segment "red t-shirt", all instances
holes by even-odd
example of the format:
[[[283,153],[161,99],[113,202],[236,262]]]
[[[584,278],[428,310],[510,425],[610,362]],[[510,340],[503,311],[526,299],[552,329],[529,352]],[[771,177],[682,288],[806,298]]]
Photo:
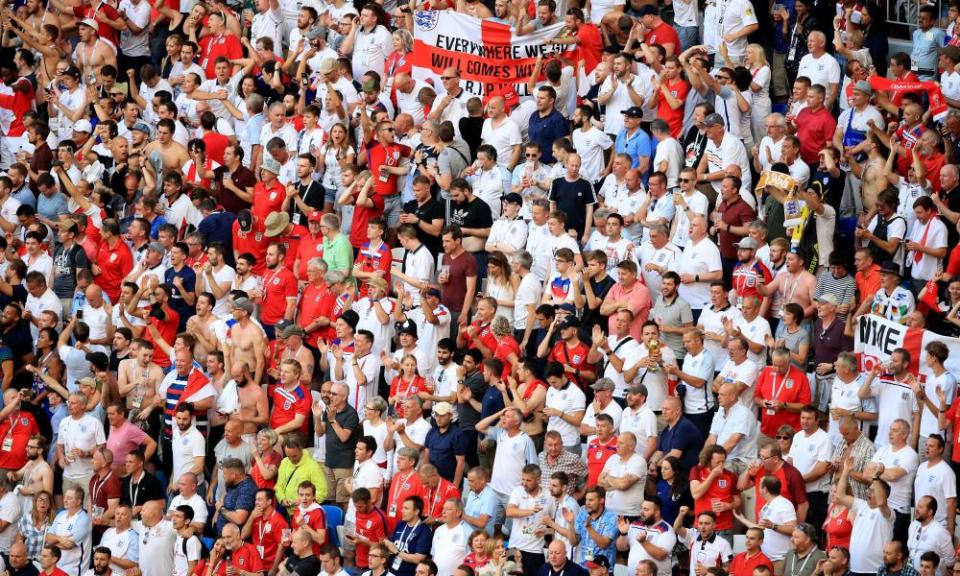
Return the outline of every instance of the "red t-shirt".
[[[298,262],[297,267],[294,272],[298,280],[307,281],[307,268],[309,262],[313,257],[323,257],[323,238],[322,234],[315,237],[309,234],[301,235],[295,258]],[[288,254],[288,257],[293,257],[293,255]]]
[[[400,514],[404,500],[412,496],[420,496],[426,504],[427,491],[424,487],[416,470],[412,470],[404,474],[397,471],[393,476],[388,494],[388,504],[386,512],[387,528],[387,533],[392,534],[395,528],[401,521]]]
[[[199,42],[202,58],[200,65],[204,70],[207,79],[215,78],[215,65],[216,61],[220,56],[224,56],[230,59],[238,59],[243,57],[243,49],[239,38],[232,34],[227,33],[219,36],[211,34],[204,37],[200,38]]]
[[[586,486],[589,487],[595,486],[607,460],[617,452],[618,436],[613,436],[606,442],[601,441],[595,436],[588,444],[587,464],[588,476]]]
[[[593,24],[585,23],[578,26],[576,37],[580,38],[577,50],[577,56],[584,61],[586,73],[591,72],[601,62],[604,43],[599,27]]]
[[[253,224],[251,231],[247,233],[241,232],[239,226],[239,222],[235,220],[232,226],[232,245],[233,249],[237,254],[250,253],[255,257],[256,262],[253,268],[254,274],[262,276],[266,269],[265,260],[265,256],[270,243],[272,239],[265,236],[265,225],[262,219],[257,219]]]
[[[898,107],[900,107],[905,94],[915,92],[912,90],[892,90],[890,93],[890,99],[891,103]],[[913,71],[909,71],[900,79],[895,79],[895,81],[906,83],[914,83],[919,82],[918,76]]]
[[[403,405],[406,399],[416,395],[420,392],[431,391],[425,379],[421,376],[415,375],[412,381],[405,380],[400,376],[396,376],[393,380],[390,387],[389,396],[394,399],[394,408],[399,418],[405,418]]]
[[[285,267],[279,267],[275,269],[266,271],[264,275],[264,293],[260,311],[260,319],[263,324],[272,325],[284,319],[288,298],[296,298],[298,294],[298,284],[291,271]]]
[[[377,194],[368,197],[373,203],[373,207],[355,206],[351,227],[350,238],[351,245],[356,249],[360,249],[367,241],[367,225],[370,220],[379,217],[383,215],[385,203],[384,197]],[[359,194],[358,190],[355,195]]]
[[[226,576],[228,566],[233,568],[238,571],[258,573],[263,571],[264,564],[257,548],[253,545],[246,542],[242,542],[239,548],[231,552],[229,557],[222,559],[216,566],[213,573],[219,576]],[[205,558],[200,560],[195,571],[198,574],[206,574],[209,558]]]
[[[947,422],[952,424],[953,428],[952,439],[952,443],[953,449],[951,457],[954,462],[960,462],[960,402],[955,401],[950,407],[945,415]],[[956,249],[954,252],[958,252]]]
[[[276,484],[276,476],[268,480],[264,479],[260,471],[260,467],[256,465],[252,465],[250,475],[259,488],[266,488],[273,489]],[[265,465],[278,467],[284,456],[275,450],[272,450],[261,458]]]
[[[897,160],[897,171],[900,176],[904,178],[908,177],[908,171],[912,163],[912,151],[922,135],[924,127],[921,123],[911,129],[905,126],[898,126],[896,133],[899,141],[906,151],[906,154],[898,155]],[[931,178],[928,174],[927,179]]]
[[[392,265],[392,253],[390,248],[386,242],[381,242],[380,246],[372,249],[369,241],[362,244],[358,255],[355,261],[355,266],[358,265],[361,272],[368,273],[378,271],[384,272],[382,278],[386,281],[388,286],[391,286],[390,277],[390,273]],[[360,299],[367,295],[368,287],[365,281],[360,287]]]
[[[255,519],[252,524],[252,532],[251,539],[258,552],[263,566],[272,566],[280,547],[283,531],[291,526],[281,514],[274,510],[267,520],[262,517]]]
[[[374,542],[377,542],[387,537],[386,528],[387,519],[384,513],[381,509],[374,507],[370,512],[364,513],[356,512],[356,534],[361,537]],[[367,568],[369,565],[368,558],[370,546],[358,543],[356,547],[356,563],[359,568]]]
[[[671,108],[667,100],[662,94],[658,94],[658,117],[666,121],[670,127],[671,134],[674,138],[678,138],[681,134],[683,125],[684,105],[676,109]],[[681,78],[677,78],[674,82],[666,81],[664,83],[667,89],[673,97],[684,103],[690,90],[690,85]]]
[[[325,317],[330,319],[330,326],[322,327],[306,334],[305,342],[311,347],[316,348],[319,339],[332,340],[335,336],[334,321],[339,317],[339,313],[334,316],[334,311],[337,298],[335,294],[330,291],[325,281],[319,287],[313,284],[307,284],[300,299],[299,304],[298,324],[303,328],[318,318]]]
[[[646,34],[646,44],[653,45],[665,46],[673,43],[674,50],[674,54],[678,53],[681,45],[677,31],[665,21],[661,21],[661,24]]]
[[[443,504],[448,500],[452,498],[460,499],[460,492],[452,482],[441,477],[438,486],[432,490],[425,490],[424,502],[426,516],[441,520]]]
[[[734,497],[740,493],[737,487],[738,476],[729,470],[724,470],[709,486],[704,496],[695,500],[694,515],[698,516],[701,512],[712,511],[713,502],[718,501],[725,503],[733,503]],[[717,514],[716,530],[732,530],[734,525],[732,511],[725,511]],[[689,481],[703,482],[710,476],[710,469],[698,465],[690,470]]]
[[[737,264],[734,269],[732,278],[733,286],[739,301],[748,296],[756,296],[761,303],[764,298],[757,288],[761,280],[768,285],[772,280],[772,276],[768,268],[758,260],[751,265],[746,265],[742,263]]]
[[[252,212],[260,221],[264,221],[270,213],[280,211],[282,205],[286,195],[284,187],[279,180],[275,180],[269,187],[261,181],[254,186]]]
[[[773,564],[763,552],[757,552],[751,559],[746,551],[736,555],[731,562],[729,572],[730,576],[752,576],[754,569],[760,566],[767,566],[772,574],[773,568]]]
[[[781,481],[781,495],[789,500],[796,506],[807,502],[807,497],[805,485],[802,475],[797,469],[787,462],[784,461],[781,467],[772,474]],[[761,511],[767,501],[760,495],[760,491],[756,490],[756,496],[755,511],[757,519],[761,517]],[[764,477],[771,474],[761,467],[753,479],[755,486],[760,486]]]
[[[275,429],[292,421],[298,413],[305,416],[301,429],[303,433],[307,433],[310,418],[312,401],[310,393],[300,384],[292,391],[288,391],[281,385],[274,385],[270,393],[273,400],[273,409],[271,413],[270,427]]]
[[[178,331],[180,315],[167,305],[163,309],[165,316],[165,320],[160,320],[156,318],[149,318],[149,320],[158,330],[162,339],[171,345],[175,340]],[[169,356],[159,346],[155,346],[153,361],[162,368],[167,368],[171,366],[171,362]],[[152,343],[155,342],[150,331],[146,330],[143,335],[144,339]]]
[[[73,7],[73,14],[79,20],[90,18],[95,19],[98,11],[102,10],[105,16],[114,21],[121,19],[119,12],[112,6],[105,2],[101,2],[95,8],[94,3],[82,3],[81,5]],[[98,37],[107,40],[113,44],[115,48],[119,48],[118,36],[118,32],[108,24],[98,20]]]
[[[107,242],[101,240],[95,261],[101,272],[96,277],[95,282],[110,298],[111,302],[118,302],[120,296],[122,281],[133,268],[133,257],[128,245],[117,237],[114,246],[110,247]]]
[[[474,320],[471,324],[477,331],[477,337],[483,344],[487,348],[492,352],[496,351],[497,347],[497,340],[492,331],[489,323],[483,323],[479,320]],[[474,343],[474,338],[463,331],[462,334],[465,344],[464,349],[468,349],[476,347]]]
[[[25,78],[21,77],[15,81],[11,88],[16,88],[18,84],[23,84],[27,87],[27,91],[20,91],[16,90],[11,94],[0,94],[0,107],[10,110],[12,113],[11,125],[8,131],[8,135],[12,137],[22,136],[26,130],[23,121],[25,113],[32,110],[34,102],[36,98],[32,83]]]
[[[754,396],[765,400],[777,400],[788,403],[810,404],[811,398],[810,388],[806,374],[791,364],[786,376],[780,376],[773,366],[764,367],[757,380]],[[761,408],[761,433],[774,438],[778,429],[784,425],[789,425],[796,431],[800,430],[800,413],[789,412],[781,406],[774,414],[770,414],[766,408]]]
[[[296,225],[291,234],[282,236],[274,237],[270,239],[272,243],[282,244],[285,248],[285,253],[284,266],[293,273],[296,262],[295,256],[299,251],[299,246],[302,238]]]
[[[386,146],[377,141],[373,141],[367,145],[368,165],[374,179],[374,192],[376,196],[391,196],[398,193],[398,176],[390,173],[386,181],[382,181],[379,176],[379,167],[383,165],[393,167],[400,166],[402,159],[409,159],[412,155],[412,151],[408,146],[396,143]],[[361,231],[364,237],[366,236],[366,226],[364,225]]]
[[[203,134],[202,139],[205,143],[206,147],[206,157],[224,166],[224,159],[223,159],[225,148],[229,145],[230,141],[228,137],[219,133],[211,131]]]
[[[587,362],[589,347],[585,343],[581,341],[572,349],[568,347],[564,341],[561,340],[556,343],[551,351],[548,361],[556,361],[574,368],[578,370],[584,370],[593,369],[593,365]],[[570,378],[580,389],[585,389],[586,381],[581,377],[575,374],[571,374]]]
[[[27,463],[26,446],[31,436],[41,433],[32,414],[20,410],[16,414],[12,414],[0,422],[0,437],[3,441],[0,451],[0,468],[11,470],[18,470]]]
[[[315,507],[305,512],[301,511],[299,507],[295,508],[292,518],[291,527],[296,530],[304,526],[308,526],[315,531],[323,530],[325,534],[325,541],[321,543],[314,542],[313,547],[314,554],[319,554],[322,545],[329,541],[329,534],[327,531],[327,525],[325,511],[318,505]]]
[[[514,337],[508,335],[496,342],[493,357],[500,360],[503,364],[503,369],[501,377],[504,381],[512,372],[513,364],[507,359],[511,353],[515,354],[518,359],[523,357],[519,344]]]
[[[832,139],[836,129],[836,120],[830,112],[823,107],[814,113],[808,107],[801,110],[797,115],[795,122],[797,129],[796,136],[800,139],[801,147],[800,154],[804,162],[811,164],[818,162],[820,150],[831,145]]]
[[[930,183],[935,192],[940,193],[942,189],[940,181],[940,172],[946,162],[943,154],[938,151],[932,155],[925,157],[921,155],[921,161],[925,168],[926,178]]]
[[[823,525],[823,529],[827,537],[827,549],[831,549],[836,546],[849,548],[850,544],[852,528],[852,523],[849,517],[849,509],[845,509],[844,511],[835,517],[831,518],[829,513]]]

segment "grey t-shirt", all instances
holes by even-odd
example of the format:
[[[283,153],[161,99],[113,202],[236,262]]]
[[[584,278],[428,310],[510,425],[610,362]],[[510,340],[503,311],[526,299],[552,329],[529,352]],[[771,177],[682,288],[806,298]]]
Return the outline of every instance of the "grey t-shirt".
[[[796,332],[792,333],[786,330],[785,325],[781,322],[778,327],[775,339],[783,339],[786,347],[791,353],[799,353],[799,345],[809,343],[809,333],[807,329],[801,326]],[[806,371],[806,366],[799,365],[791,361],[797,368]]]
[[[54,258],[54,280],[53,291],[59,299],[68,299],[73,297],[76,286],[76,273],[77,269],[89,268],[89,262],[83,248],[74,242],[68,250],[62,244],[57,246]]]
[[[678,296],[669,304],[664,303],[664,297],[659,295],[650,315],[660,326],[678,327],[686,324],[693,324],[692,310],[688,302]],[[667,344],[678,358],[684,358],[686,351],[682,341],[682,335],[670,333],[661,333],[661,340]]]
[[[449,174],[454,178],[458,178],[464,169],[469,165],[470,151],[469,147],[465,141],[456,138],[448,145],[446,145],[440,153],[437,160],[438,166],[438,170],[440,174]]]

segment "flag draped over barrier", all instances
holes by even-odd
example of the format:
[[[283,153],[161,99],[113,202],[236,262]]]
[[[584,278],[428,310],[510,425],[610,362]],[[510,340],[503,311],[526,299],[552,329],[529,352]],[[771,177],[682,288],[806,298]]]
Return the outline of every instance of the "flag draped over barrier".
[[[955,373],[960,369],[960,339],[947,337],[927,330],[911,328],[875,315],[865,315],[860,318],[855,330],[855,345],[854,350],[860,362],[861,371],[867,372],[876,364],[889,362],[890,354],[897,348],[905,348],[911,355],[910,371],[915,374],[930,375],[931,371],[926,365],[926,354],[923,349],[930,341],[940,341],[947,345],[950,351],[946,364],[948,370]]]

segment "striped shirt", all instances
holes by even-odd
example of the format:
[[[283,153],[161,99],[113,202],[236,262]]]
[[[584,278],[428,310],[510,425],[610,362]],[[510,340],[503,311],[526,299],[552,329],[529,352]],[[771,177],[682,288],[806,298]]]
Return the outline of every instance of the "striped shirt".
[[[834,294],[837,298],[840,305],[849,304],[853,304],[856,294],[857,287],[855,279],[851,276],[847,274],[839,278],[835,277],[829,269],[819,274],[817,280],[817,286],[815,294],[815,298],[819,298],[825,294]],[[837,314],[841,320],[845,320],[846,315]]]
[[[181,398],[187,386],[190,375],[197,371],[195,365],[189,374],[181,377],[175,369],[168,373],[161,385],[161,391],[164,395],[163,432],[163,437],[168,440],[172,438],[174,416],[177,406],[182,402]],[[208,430],[208,419],[206,410],[199,410],[194,413],[194,420],[198,430],[206,437]],[[214,390],[207,380],[207,386],[195,393],[189,398],[184,398],[183,401],[190,400],[198,401],[213,395]]]

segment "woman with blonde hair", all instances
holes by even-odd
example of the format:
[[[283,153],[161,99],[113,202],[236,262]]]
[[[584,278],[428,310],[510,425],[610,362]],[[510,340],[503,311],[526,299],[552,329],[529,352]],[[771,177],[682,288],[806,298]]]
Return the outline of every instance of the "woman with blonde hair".
[[[495,251],[489,254],[488,263],[488,276],[485,289],[486,295],[497,300],[497,307],[496,316],[506,318],[512,325],[514,313],[514,303],[516,296],[516,290],[512,276],[512,268],[506,256],[501,251]]]
[[[341,185],[343,179],[342,168],[353,163],[355,159],[355,153],[351,143],[350,133],[344,124],[338,122],[331,127],[327,143],[322,147],[317,147],[315,152],[317,159],[318,171],[322,170],[323,174],[321,184],[324,190],[324,212],[331,212],[338,196],[342,192]]]
[[[30,513],[22,514],[18,523],[16,539],[26,545],[28,559],[37,561],[44,546],[44,535],[50,528],[55,516],[55,512],[53,504],[53,496],[48,491],[41,491],[35,495],[33,502],[33,508]]]
[[[752,76],[750,90],[753,96],[751,111],[751,119],[752,131],[755,142],[760,142],[766,134],[765,121],[772,110],[772,102],[770,96],[770,86],[772,75],[771,69],[767,61],[763,47],[759,44],[753,43],[748,45],[745,57],[745,65],[749,70]]]
[[[514,335],[513,326],[511,321],[502,316],[495,316],[491,324],[490,328],[496,340],[496,345],[493,351],[493,357],[499,360],[503,363],[503,368],[502,377],[504,380],[515,371],[515,367],[519,364],[522,353],[519,344]]]
[[[256,434],[253,455],[254,460],[251,467],[251,476],[258,488],[267,489],[273,489],[276,483],[278,468],[283,456],[276,448],[279,437],[274,430],[266,428],[261,430]]]
[[[402,72],[409,74],[412,70],[412,59],[411,55],[414,43],[412,34],[407,29],[397,29],[392,34],[392,42],[393,50],[386,59],[385,64],[384,76],[387,80],[385,91],[392,91],[392,83],[397,74]]]
[[[391,383],[388,402],[393,408],[397,418],[404,418],[404,402],[410,397],[414,396],[423,391],[431,392],[424,377],[419,374],[416,357],[412,354],[404,354],[400,362],[400,371]]]

